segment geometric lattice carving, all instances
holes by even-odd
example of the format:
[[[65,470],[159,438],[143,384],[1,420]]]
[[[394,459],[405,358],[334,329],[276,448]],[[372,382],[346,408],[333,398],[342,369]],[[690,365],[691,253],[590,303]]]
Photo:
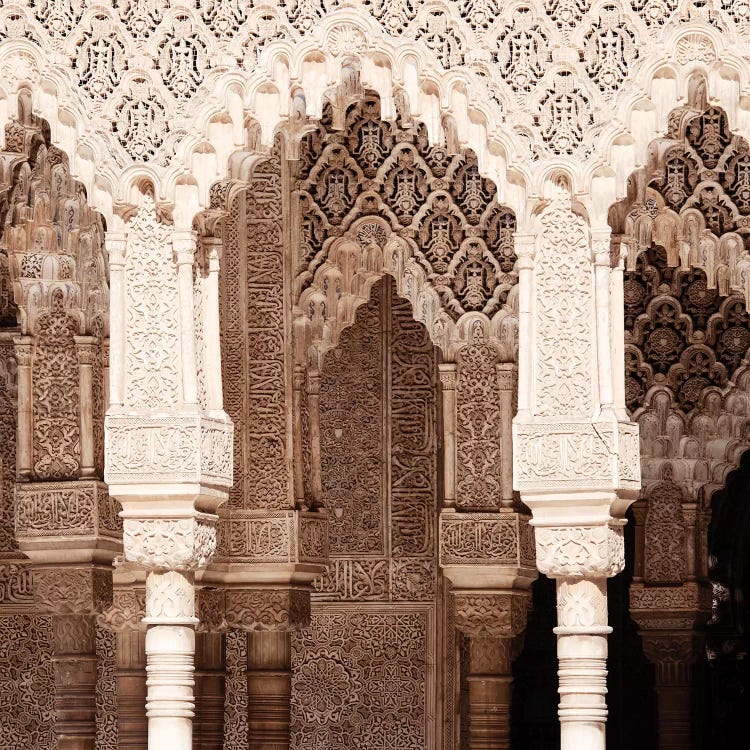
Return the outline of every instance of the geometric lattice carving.
[[[370,95],[347,109],[343,135],[334,129],[331,106],[327,105],[319,127],[302,141],[296,207],[301,223],[301,236],[294,270],[308,280],[327,259],[330,243],[326,239],[343,235],[359,217],[378,215],[387,221],[392,230],[408,242],[449,315],[454,319],[468,311],[480,311],[491,316],[504,305],[509,290],[517,281],[513,240],[516,219],[511,211],[497,203],[495,184],[480,175],[476,156],[468,149],[454,156],[443,146],[430,146],[424,126],[409,129],[381,120],[380,99]],[[383,252],[388,237],[382,228],[356,239]]]
[[[377,612],[368,607],[359,612],[351,612],[329,605],[313,616],[311,628],[293,636],[292,729],[292,747],[296,750],[311,750],[323,747],[333,750],[348,750],[353,747],[384,748],[397,747],[404,750],[423,750],[434,746],[431,736],[432,693],[434,676],[430,658],[425,658],[433,649],[432,618],[425,608],[413,607],[401,613]]]
[[[0,617],[0,689],[4,698],[0,707],[0,735],[4,750],[27,750],[31,748],[46,748],[55,746],[54,723],[54,680],[51,648],[52,638],[50,619],[45,617],[20,615]]]

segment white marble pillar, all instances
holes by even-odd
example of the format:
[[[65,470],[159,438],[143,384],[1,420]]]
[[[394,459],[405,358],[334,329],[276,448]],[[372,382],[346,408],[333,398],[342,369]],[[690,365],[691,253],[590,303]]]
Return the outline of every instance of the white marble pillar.
[[[514,485],[533,514],[538,570],[557,580],[559,684],[562,750],[605,750],[607,708],[606,704],[607,614],[606,579],[620,572],[624,566],[623,517],[641,485],[637,426],[628,422],[623,406],[622,318],[612,306],[612,297],[622,303],[622,274],[613,273],[606,217],[593,227],[591,209],[577,199],[569,175],[560,173],[549,176],[525,230],[517,236],[520,324],[519,353],[519,408],[514,423]]]

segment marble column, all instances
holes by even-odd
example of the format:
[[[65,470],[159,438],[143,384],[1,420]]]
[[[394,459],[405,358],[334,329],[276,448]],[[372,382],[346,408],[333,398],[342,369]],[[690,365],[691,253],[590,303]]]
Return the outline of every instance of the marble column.
[[[569,175],[561,172],[549,176],[524,231],[516,234],[519,276],[519,408],[513,424],[514,486],[532,513],[538,570],[557,581],[557,648],[559,663],[559,713],[562,750],[606,750],[606,670],[608,626],[606,580],[624,567],[623,516],[641,486],[637,426],[628,422],[624,402],[622,350],[622,313],[613,308],[612,299],[621,300],[622,275],[612,272],[613,256],[606,216],[593,215],[576,198]]]

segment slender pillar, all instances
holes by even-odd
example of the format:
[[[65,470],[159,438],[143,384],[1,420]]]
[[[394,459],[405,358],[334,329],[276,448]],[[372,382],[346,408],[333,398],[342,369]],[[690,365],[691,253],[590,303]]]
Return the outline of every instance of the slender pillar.
[[[125,387],[125,361],[126,337],[125,332],[126,310],[125,261],[127,238],[125,233],[108,231],[104,240],[109,259],[110,315],[109,385],[109,407],[117,407],[124,405]]]
[[[148,750],[192,750],[192,720],[194,716],[194,666],[195,644],[195,601],[194,574],[188,571],[170,570],[149,572],[146,581],[146,617],[144,621],[148,627],[145,640],[147,686],[146,713],[148,720]]]
[[[693,745],[692,728],[692,676],[695,651],[693,634],[689,632],[663,632],[642,630],[641,633],[645,656],[655,665],[655,687],[657,698],[659,750],[688,750]]]
[[[117,715],[118,739],[120,747],[129,750],[147,750],[148,742],[147,722],[145,709],[146,697],[146,677],[145,628],[127,628],[117,631],[117,658],[115,672],[117,687]]]
[[[81,477],[92,477],[96,476],[95,459],[94,432],[94,397],[93,388],[94,366],[100,354],[99,344],[96,338],[77,336],[75,341],[79,367],[79,392],[80,448],[81,464],[80,473]]]
[[[455,363],[441,363],[439,367],[442,398],[443,444],[443,493],[444,497],[443,502],[444,507],[449,508],[455,507],[456,503],[455,489],[456,475],[456,397],[457,375]]]
[[[30,481],[32,474],[33,440],[32,405],[32,377],[33,345],[31,337],[19,337],[14,340],[14,348],[17,365],[17,394],[18,414],[16,448],[16,457],[17,477],[18,481]]]
[[[248,633],[247,639],[248,663],[248,713],[249,747],[255,750],[288,750],[290,745],[291,699],[291,646],[290,633],[286,631],[261,631]]]
[[[607,637],[611,630],[607,623],[607,606],[606,579],[602,577],[591,580],[565,577],[557,580],[557,599],[558,625],[555,629],[559,666],[559,715],[561,726],[561,750],[598,750],[605,747],[607,710],[606,698],[607,656]]]
[[[195,340],[195,317],[193,287],[193,268],[196,246],[196,233],[191,231],[176,231],[172,234],[176,260],[179,307],[181,364],[183,399],[186,404],[198,404],[197,362]]]
[[[485,636],[470,637],[469,646],[469,671],[467,678],[469,697],[469,715],[468,750],[510,750],[510,717],[512,678],[512,638]]]
[[[96,616],[111,603],[111,574],[109,570],[87,566],[71,567],[54,565],[50,567],[34,567],[34,594],[37,611],[50,615],[52,623],[52,656],[54,675],[55,730],[57,746],[60,750],[95,750],[96,724],[96,688],[97,666],[96,643]]]
[[[622,300],[622,275],[611,272],[610,229],[596,202],[584,207],[577,198],[568,173],[550,173],[541,190],[541,198],[516,238],[519,273],[519,409],[514,421],[514,486],[533,515],[538,570],[557,581],[557,648],[559,664],[559,713],[562,750],[605,750],[607,709],[606,703],[607,615],[606,579],[620,572],[624,566],[623,519],[627,506],[635,500],[641,483],[637,425],[630,423],[623,407],[622,326],[610,299]]]

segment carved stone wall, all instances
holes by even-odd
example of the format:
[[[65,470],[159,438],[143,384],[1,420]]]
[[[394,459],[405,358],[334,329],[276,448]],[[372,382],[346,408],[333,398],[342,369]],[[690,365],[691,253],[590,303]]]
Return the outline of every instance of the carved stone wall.
[[[444,647],[449,654],[455,635],[442,629],[443,596],[437,573],[437,370],[434,350],[425,328],[414,321],[409,304],[393,295],[393,282],[387,279],[374,287],[370,302],[358,310],[356,324],[343,333],[338,347],[326,353],[320,391],[323,499],[331,517],[331,556],[327,574],[316,584],[311,627],[293,635],[293,748],[303,750],[324,747],[339,750],[355,747],[396,747],[413,750],[438,747],[436,738],[444,733],[446,747],[452,747],[452,715],[441,728],[438,681],[456,679],[440,674]]]
[[[0,616],[0,691],[3,697],[0,707],[0,749],[5,750],[35,750],[43,748],[54,750],[56,743],[54,732],[54,682],[52,658],[52,631],[50,618],[30,615]]]

